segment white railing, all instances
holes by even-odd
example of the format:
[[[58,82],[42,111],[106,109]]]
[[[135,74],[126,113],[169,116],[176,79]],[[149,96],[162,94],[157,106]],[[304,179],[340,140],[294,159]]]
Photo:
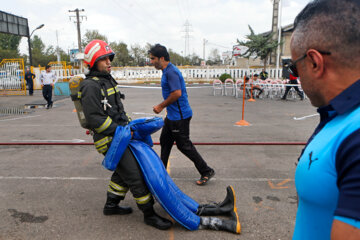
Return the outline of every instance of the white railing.
[[[253,69],[247,68],[225,67],[213,66],[208,66],[204,67],[196,66],[178,66],[186,82],[199,81],[205,81],[209,82],[219,78],[223,73],[229,73],[233,79],[242,79],[245,75],[250,76],[256,73],[261,73],[262,68]],[[120,82],[125,83],[143,82],[152,81],[156,81],[160,80],[162,75],[162,71],[158,70],[151,66],[144,67],[113,67],[111,73],[114,78]],[[78,69],[66,69],[66,75],[62,69],[53,69],[55,73],[59,79],[67,78],[71,76],[83,73]],[[42,69],[38,68],[33,69],[35,75],[37,76],[34,83],[35,88],[40,88],[40,83],[38,79],[40,75]],[[268,78],[275,78],[277,72],[276,68],[267,69],[268,74],[269,74]],[[280,76],[282,70],[278,70]]]
[[[232,78],[236,79],[243,78],[246,74],[246,76],[250,76],[256,73],[260,73],[263,68],[253,69],[246,68],[224,67],[210,67],[212,66],[202,67],[191,66],[189,67],[178,67],[186,81],[203,80],[210,81],[218,78],[224,73],[230,74]],[[112,70],[113,77],[117,80],[125,80],[129,81],[136,80],[150,81],[153,80],[160,79],[162,75],[162,70],[157,70],[153,67],[114,67]],[[281,69],[272,68],[267,70],[268,74],[269,74],[268,78],[275,78],[275,76],[281,76]],[[278,70],[279,74],[276,74]]]

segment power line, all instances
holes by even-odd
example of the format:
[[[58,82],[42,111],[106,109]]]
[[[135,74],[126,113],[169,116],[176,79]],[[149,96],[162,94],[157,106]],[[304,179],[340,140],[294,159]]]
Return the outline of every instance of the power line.
[[[211,42],[207,42],[207,44],[213,45],[219,47],[227,49],[230,49],[230,47],[227,47],[217,44]]]
[[[185,20],[183,19],[185,19],[184,16],[182,9],[178,1],[179,0],[176,0],[177,6],[178,7],[181,19]]]
[[[139,17],[138,16],[134,14],[126,8],[124,7],[116,1],[114,0],[112,1],[120,8],[124,10],[130,15],[131,15],[135,18],[141,23],[148,26],[149,28],[158,35],[160,35],[158,31],[149,24],[147,20],[144,20]]]

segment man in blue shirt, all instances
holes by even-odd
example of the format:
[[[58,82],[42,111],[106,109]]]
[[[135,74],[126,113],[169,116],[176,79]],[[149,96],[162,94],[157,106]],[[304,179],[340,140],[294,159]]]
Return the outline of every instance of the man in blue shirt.
[[[295,183],[299,198],[299,202],[293,238],[294,240],[329,239],[335,240],[344,239],[360,239],[360,93],[360,4],[358,0],[314,0],[303,9],[296,18],[294,24],[294,30],[291,41],[291,50],[292,60],[288,67],[293,76],[300,76],[301,86],[313,105],[318,108],[320,115],[320,122],[301,154],[295,175]]]
[[[29,91],[29,95],[32,96],[33,94],[33,79],[35,78],[35,74],[32,73],[29,68],[26,69],[25,78]]]
[[[164,100],[163,102],[153,107],[153,111],[158,115],[165,107],[167,111],[167,115],[164,121],[164,126],[162,130],[160,138],[161,152],[161,159],[163,162],[165,167],[167,167],[168,160],[174,141],[176,142],[178,149],[192,161],[202,177],[196,183],[199,185],[204,185],[215,175],[215,171],[207,165],[192,143],[189,137],[190,133],[190,121],[192,117],[192,110],[189,104],[185,83],[182,75],[178,68],[171,63],[169,54],[164,46],[156,44],[148,51],[151,63],[157,69],[163,72],[161,81],[162,93]]]

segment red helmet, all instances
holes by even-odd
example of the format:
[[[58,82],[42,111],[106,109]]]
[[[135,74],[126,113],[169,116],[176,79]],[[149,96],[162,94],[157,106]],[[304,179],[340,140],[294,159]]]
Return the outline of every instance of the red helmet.
[[[101,40],[97,40],[93,40],[89,43],[87,45],[85,48],[84,55],[84,63],[90,66],[91,69],[94,66],[95,62],[99,60],[108,56],[109,56],[111,62],[113,59],[115,54],[112,50],[108,44]]]

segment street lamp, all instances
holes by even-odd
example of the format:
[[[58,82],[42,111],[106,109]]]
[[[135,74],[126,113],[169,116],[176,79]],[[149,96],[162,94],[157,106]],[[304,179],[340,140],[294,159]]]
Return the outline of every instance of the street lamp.
[[[34,32],[35,31],[42,28],[43,26],[44,28],[44,24],[42,24],[40,25],[32,31],[30,35],[28,35],[28,40],[29,54],[30,66],[32,66],[32,57],[31,44],[31,40],[30,42],[31,37]],[[28,33],[30,32],[28,27]]]

